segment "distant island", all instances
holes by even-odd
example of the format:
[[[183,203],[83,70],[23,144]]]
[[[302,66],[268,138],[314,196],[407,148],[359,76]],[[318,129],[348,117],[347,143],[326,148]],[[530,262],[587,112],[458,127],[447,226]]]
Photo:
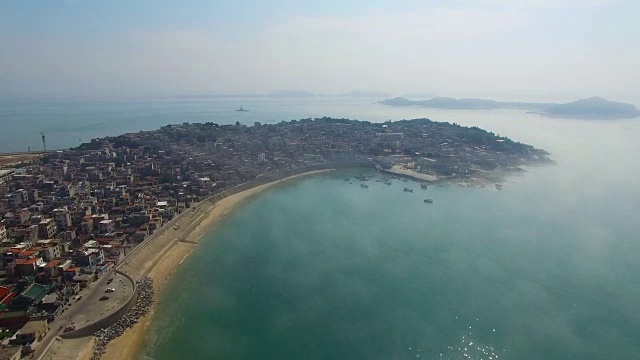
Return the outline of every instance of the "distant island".
[[[593,97],[563,104],[549,103],[507,102],[502,102],[491,100],[471,98],[463,98],[459,99],[444,97],[436,97],[426,100],[411,100],[404,97],[396,97],[381,101],[379,103],[390,106],[420,106],[429,108],[452,109],[467,109],[471,110],[488,109],[499,109],[503,108],[527,110],[532,113],[553,117],[579,118],[586,119],[619,119],[632,118],[640,116],[640,112],[634,105],[609,101],[600,97]]]
[[[612,102],[600,97],[589,98],[563,104],[560,104],[549,107],[539,113],[546,116],[557,117],[585,118],[600,119],[615,119],[632,118],[640,116],[640,111],[634,105],[617,102]]]

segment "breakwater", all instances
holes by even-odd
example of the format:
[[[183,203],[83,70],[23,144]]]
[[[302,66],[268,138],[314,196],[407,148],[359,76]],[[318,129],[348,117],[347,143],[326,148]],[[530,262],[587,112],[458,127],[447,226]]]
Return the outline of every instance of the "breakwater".
[[[137,294],[135,304],[132,309],[110,326],[95,332],[95,338],[91,360],[98,360],[103,354],[108,343],[121,335],[128,329],[134,326],[139,320],[143,316],[147,315],[154,301],[153,292],[153,284],[151,278],[145,278],[136,282]]]

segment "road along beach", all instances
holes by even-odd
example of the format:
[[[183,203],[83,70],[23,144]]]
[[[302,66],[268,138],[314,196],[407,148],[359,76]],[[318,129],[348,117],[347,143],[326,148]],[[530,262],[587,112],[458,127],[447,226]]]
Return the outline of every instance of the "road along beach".
[[[317,170],[298,174],[245,190],[217,201],[205,201],[199,204],[192,217],[181,220],[180,227],[177,231],[172,229],[154,240],[154,244],[149,245],[138,253],[120,269],[135,278],[148,275],[153,281],[157,297],[175,270],[182,262],[195,248],[199,239],[227,214],[244,201],[267,189],[279,184],[330,170]],[[153,305],[150,313],[141,319],[136,325],[114,340],[107,347],[103,359],[134,359],[142,345],[154,312]]]

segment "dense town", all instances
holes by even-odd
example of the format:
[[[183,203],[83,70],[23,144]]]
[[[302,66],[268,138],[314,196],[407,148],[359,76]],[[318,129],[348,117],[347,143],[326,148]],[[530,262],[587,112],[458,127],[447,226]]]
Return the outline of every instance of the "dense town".
[[[383,170],[397,167],[437,179],[471,176],[476,173],[517,168],[524,165],[549,161],[546,152],[479,129],[421,119],[395,122],[373,123],[343,119],[322,118],[254,125],[202,123],[167,125],[158,130],[133,133],[93,140],[73,149],[49,152],[31,162],[25,162],[0,170],[1,217],[0,238],[2,265],[0,272],[0,360],[29,353],[33,344],[43,339],[53,321],[82,297],[83,290],[104,276],[111,276],[112,270],[134,248],[187,209],[210,196],[261,177],[311,165],[368,162]],[[99,299],[107,301],[115,289],[107,288]]]

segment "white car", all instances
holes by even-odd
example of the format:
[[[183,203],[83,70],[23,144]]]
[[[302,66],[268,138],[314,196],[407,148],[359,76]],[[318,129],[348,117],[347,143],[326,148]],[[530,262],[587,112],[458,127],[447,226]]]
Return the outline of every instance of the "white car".
[[[105,292],[109,293],[111,292],[115,292],[115,289],[113,288],[107,288]]]

